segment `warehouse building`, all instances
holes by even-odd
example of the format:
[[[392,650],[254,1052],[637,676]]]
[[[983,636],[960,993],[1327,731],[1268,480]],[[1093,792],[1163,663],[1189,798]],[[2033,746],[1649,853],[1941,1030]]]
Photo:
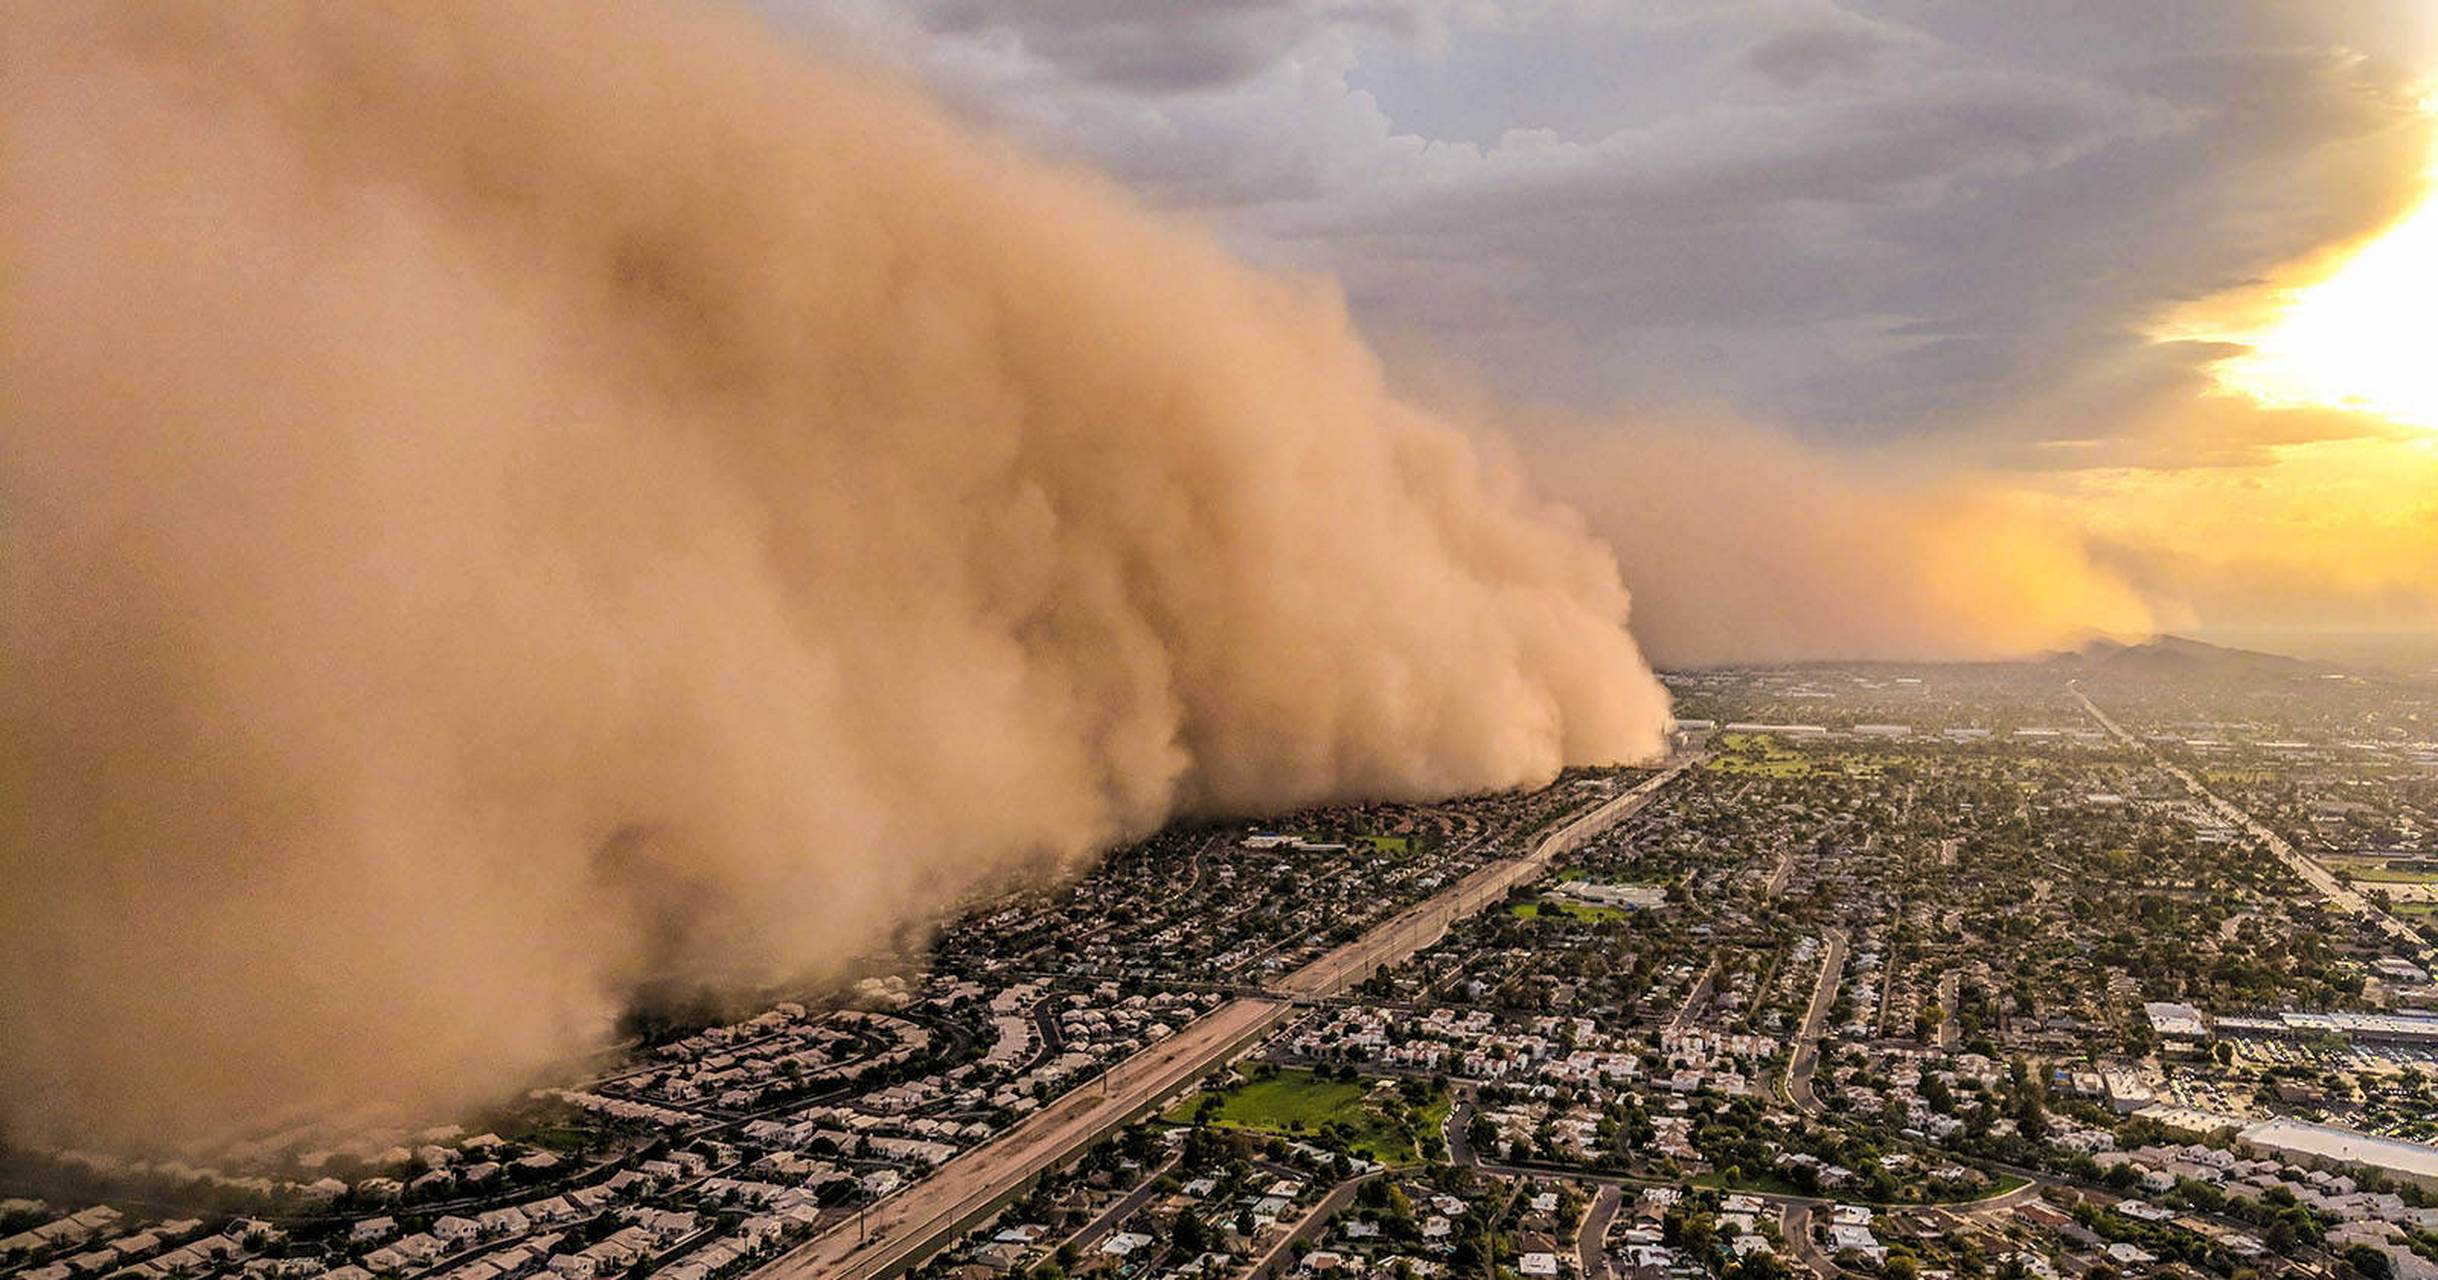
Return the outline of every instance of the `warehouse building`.
[[[2438,1190],[2438,1146],[2375,1136],[2343,1128],[2280,1117],[2251,1126],[2237,1134],[2237,1145],[2258,1155],[2277,1158],[2296,1165],[2348,1172],[2374,1170],[2394,1179]]]

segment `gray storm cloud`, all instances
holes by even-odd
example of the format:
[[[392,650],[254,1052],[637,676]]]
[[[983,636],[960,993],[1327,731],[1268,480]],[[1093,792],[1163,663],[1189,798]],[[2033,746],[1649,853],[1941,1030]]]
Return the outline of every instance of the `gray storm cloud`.
[[[1058,870],[1170,816],[1514,785],[1658,746],[1666,701],[1624,628],[1627,600],[1608,552],[1457,427],[1390,396],[1332,289],[1240,269],[1200,235],[1141,214],[1109,188],[969,135],[901,86],[808,65],[743,19],[619,5],[14,5],[0,26],[0,1105],[14,1127],[125,1139],[192,1137],[277,1108],[373,1097],[443,1107],[490,1097],[597,1038],[639,985],[811,978],[1002,875]]]

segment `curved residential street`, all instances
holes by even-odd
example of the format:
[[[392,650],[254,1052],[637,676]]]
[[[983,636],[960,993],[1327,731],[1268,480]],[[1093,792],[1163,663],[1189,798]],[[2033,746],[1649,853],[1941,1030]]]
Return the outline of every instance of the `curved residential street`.
[[[1816,1112],[1821,1109],[1811,1086],[1818,1062],[1818,1045],[1830,1010],[1834,1005],[1844,966],[1849,937],[1844,930],[1831,930],[1827,934],[1822,956],[1822,968],[1789,1062],[1787,1088],[1790,1101],[1805,1111]]]

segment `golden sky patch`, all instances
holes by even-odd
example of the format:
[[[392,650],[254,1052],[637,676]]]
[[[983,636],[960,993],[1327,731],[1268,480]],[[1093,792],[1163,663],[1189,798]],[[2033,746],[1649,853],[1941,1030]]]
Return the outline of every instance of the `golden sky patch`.
[[[2212,366],[2219,387],[2273,408],[2334,408],[2373,414],[2393,421],[2438,431],[2438,193],[2438,150],[2434,150],[2424,181],[2424,196],[2412,211],[2358,248],[2339,256],[2332,271],[2305,271],[2304,282],[2212,301],[2170,322],[2168,336],[2228,342],[2247,349]]]

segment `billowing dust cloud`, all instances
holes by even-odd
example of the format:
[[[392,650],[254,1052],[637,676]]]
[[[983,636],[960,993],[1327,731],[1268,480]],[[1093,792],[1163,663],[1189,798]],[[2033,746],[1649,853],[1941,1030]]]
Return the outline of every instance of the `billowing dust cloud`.
[[[2148,635],[2157,621],[2144,593],[2095,555],[2074,528],[1997,487],[1952,474],[1905,476],[1862,467],[1757,428],[1728,424],[1639,423],[1631,429],[1547,419],[1523,423],[1531,469],[1549,492],[1570,502],[1615,549],[1635,596],[1635,633],[1656,660],[1671,665],[1858,659],[1970,660],[2017,657],[2108,635]]]
[[[1609,554],[1451,427],[1392,399],[1329,289],[1256,275],[1100,186],[967,135],[905,89],[807,65],[742,19],[585,3],[12,7],[0,52],[0,1098],[18,1129],[179,1138],[292,1104],[377,1096],[437,1107],[488,1097],[590,1043],[642,982],[742,983],[814,975],[999,875],[1059,868],[1169,816],[1520,784],[1658,746],[1666,702],[1624,629],[1626,599]]]

